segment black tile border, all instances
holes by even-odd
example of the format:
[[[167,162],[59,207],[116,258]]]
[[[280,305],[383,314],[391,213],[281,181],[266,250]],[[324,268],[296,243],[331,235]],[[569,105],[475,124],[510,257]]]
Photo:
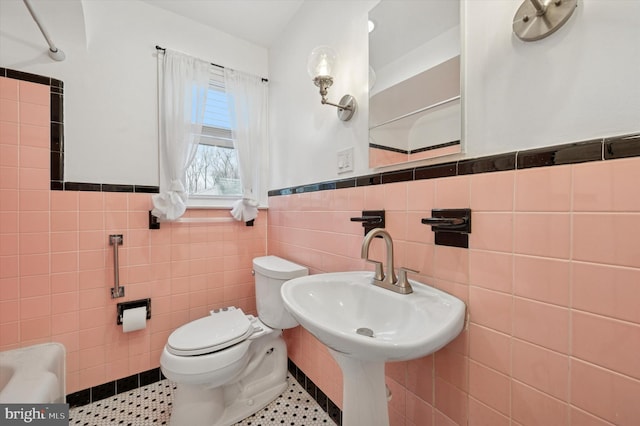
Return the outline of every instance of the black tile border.
[[[279,189],[268,191],[269,197],[295,194],[325,190],[367,186],[391,183],[456,176],[533,168],[554,166],[632,157],[640,157],[640,133],[608,137],[601,139],[584,141],[513,152],[470,159],[463,159],[455,161],[373,174],[335,181],[331,181]]]
[[[75,392],[66,396],[66,401],[70,408],[78,407],[111,397],[121,393],[126,392],[160,381],[164,378],[159,367],[153,369],[112,381],[86,389]]]
[[[414,172],[411,170],[403,170],[395,172],[391,172],[382,176],[382,184],[401,182],[414,179]]]
[[[288,359],[288,370],[289,372],[316,402],[329,416],[338,426],[342,426],[342,410],[332,401],[327,396],[308,376],[290,359]]]
[[[112,192],[135,193],[158,193],[160,188],[153,186],[131,185],[109,184],[104,184],[80,182],[52,182],[51,190],[56,189],[68,191],[78,191],[101,192]]]
[[[429,151],[462,144],[460,140],[456,140],[452,141],[429,146],[412,150],[405,150],[398,148],[381,145],[370,143],[368,148],[398,153],[408,155]]]
[[[603,159],[603,146],[604,140],[594,140],[550,147],[546,147],[519,152],[517,154],[517,160],[516,169],[523,169],[535,167],[553,166],[594,161],[599,161]]]
[[[414,168],[414,180],[419,180],[453,176],[457,175],[457,163],[454,162],[444,163]]]
[[[453,141],[447,142],[429,146],[412,150],[407,153],[411,154],[414,154],[444,148],[452,146],[461,145],[461,141],[459,140],[455,140]]]
[[[115,381],[117,393],[128,392],[141,386],[140,381],[139,374],[134,375],[119,379]],[[159,378],[159,373],[158,376]]]
[[[626,136],[614,138],[605,138],[604,143],[604,156],[605,160],[614,159],[632,157],[638,156],[640,151],[640,134],[635,134]]]
[[[516,152],[484,157],[476,159],[464,160],[460,160],[457,165],[457,174],[460,175],[486,173],[500,171],[515,170],[516,166]]]
[[[91,402],[91,388],[86,389],[74,392],[74,393],[66,395],[66,401],[70,408],[78,407],[90,404]]]
[[[102,400],[116,395],[116,384],[115,380],[110,382],[106,383],[91,388],[91,398],[92,402]]]
[[[58,87],[59,88],[63,88],[63,84],[60,80],[52,79],[52,78],[40,75],[28,73],[6,68],[0,68],[0,76],[1,76],[18,80]]]
[[[102,188],[101,184],[90,183],[74,182],[62,182],[62,190],[77,191],[84,191],[101,192]]]
[[[0,67],[0,77],[4,77],[50,86],[50,121],[51,125],[50,140],[50,149],[51,155],[50,166],[50,189],[64,191],[88,191],[111,192],[144,193],[159,193],[159,187],[142,185],[127,185],[99,183],[64,182],[64,83],[60,80],[48,77]]]
[[[353,179],[353,184],[349,185],[351,187],[377,185],[382,183],[382,175],[378,174],[379,175],[369,175],[365,176],[357,177]]]
[[[372,143],[369,143],[369,148],[372,149],[376,149],[385,151],[394,152],[402,154],[407,155],[410,153],[408,150],[386,146]]]

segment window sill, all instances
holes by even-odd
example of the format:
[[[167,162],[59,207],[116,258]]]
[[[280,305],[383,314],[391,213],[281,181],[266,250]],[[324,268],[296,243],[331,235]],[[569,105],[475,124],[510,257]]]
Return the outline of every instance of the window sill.
[[[195,210],[200,209],[223,210],[229,210],[233,207],[233,203],[239,199],[237,198],[190,198],[187,202],[187,209],[193,209]],[[257,207],[260,209],[267,209],[268,206],[262,204]]]

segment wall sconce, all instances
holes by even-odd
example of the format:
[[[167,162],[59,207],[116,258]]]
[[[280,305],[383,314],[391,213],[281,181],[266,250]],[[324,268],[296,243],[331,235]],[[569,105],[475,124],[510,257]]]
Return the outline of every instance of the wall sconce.
[[[329,88],[333,83],[332,72],[337,60],[337,54],[331,47],[325,46],[320,46],[313,49],[308,59],[307,69],[309,74],[313,79],[314,83],[319,89],[322,98],[320,103],[337,107],[338,109],[337,113],[340,120],[347,121],[351,119],[355,112],[357,107],[357,103],[354,97],[348,94],[343,96],[340,100],[339,104],[329,102],[326,97]]]
[[[542,0],[525,0],[519,8],[515,15],[512,27],[515,34],[518,38],[524,41],[536,41],[549,36],[565,24],[571,16],[577,5],[577,0],[551,0],[547,3]]]

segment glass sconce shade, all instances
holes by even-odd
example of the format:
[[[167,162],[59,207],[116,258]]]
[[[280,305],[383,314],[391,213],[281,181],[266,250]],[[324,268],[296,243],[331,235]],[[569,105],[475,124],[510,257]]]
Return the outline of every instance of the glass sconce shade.
[[[357,107],[357,101],[350,95],[345,95],[338,104],[330,102],[327,98],[328,90],[333,84],[333,78],[334,68],[337,61],[337,54],[335,50],[328,46],[318,46],[312,50],[308,58],[307,68],[308,72],[314,83],[319,89],[322,104],[333,106],[338,108],[338,116],[340,120],[347,121],[351,119],[355,112]]]
[[[308,58],[307,70],[312,79],[321,76],[323,77],[332,76],[337,59],[337,54],[335,50],[328,46],[318,46],[312,50]]]

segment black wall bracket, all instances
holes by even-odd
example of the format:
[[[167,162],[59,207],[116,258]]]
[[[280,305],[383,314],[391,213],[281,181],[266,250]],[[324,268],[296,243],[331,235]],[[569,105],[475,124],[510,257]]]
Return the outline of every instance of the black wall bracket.
[[[364,210],[361,217],[352,217],[350,220],[353,222],[361,222],[364,229],[364,235],[366,236],[369,231],[376,228],[385,228],[385,210]]]
[[[471,233],[471,209],[433,209],[432,214],[430,218],[423,218],[421,221],[422,224],[430,225],[435,234],[435,244],[463,248],[468,248],[468,234]]]
[[[157,217],[153,215],[151,210],[150,209],[148,213],[149,225],[149,229],[151,230],[156,229],[160,229],[160,223]]]

